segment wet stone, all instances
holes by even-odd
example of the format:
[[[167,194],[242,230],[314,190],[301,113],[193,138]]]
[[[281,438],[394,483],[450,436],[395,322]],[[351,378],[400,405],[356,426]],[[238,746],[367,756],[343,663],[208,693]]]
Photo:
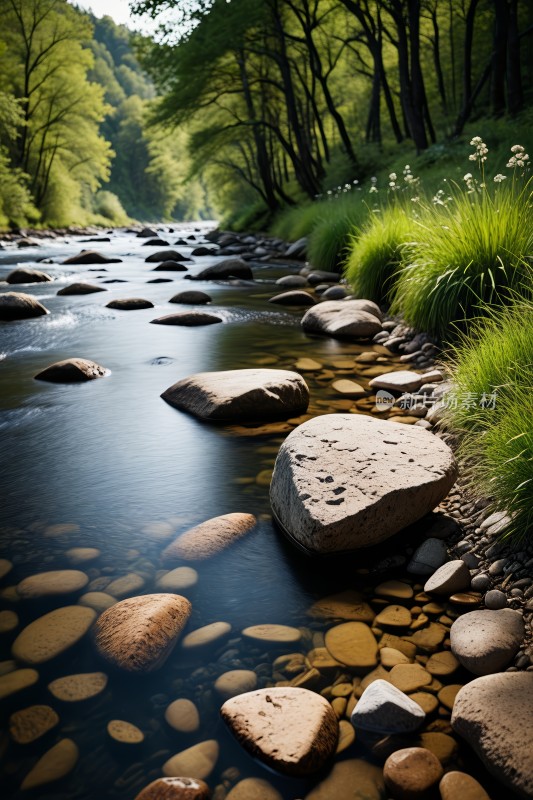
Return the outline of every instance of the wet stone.
[[[413,800],[427,796],[428,791],[439,782],[443,774],[443,768],[437,757],[427,749],[419,747],[412,747],[399,750],[389,756],[385,764],[383,772],[386,786],[397,800]]]
[[[307,613],[311,616],[323,619],[340,619],[371,623],[376,615],[368,604],[363,601],[363,596],[358,592],[354,590],[348,590],[322,598],[314,603]]]
[[[106,592],[112,596],[120,599],[129,596],[138,592],[144,587],[145,581],[141,576],[135,573],[130,573],[114,580],[106,586]]]
[[[406,664],[410,662],[410,660],[405,654],[394,648],[384,647],[379,650],[379,655],[382,666],[386,668],[391,668],[399,664]]]
[[[455,699],[462,686],[461,684],[451,684],[443,687],[438,693],[438,699],[443,706],[450,710],[454,709],[453,708]]]
[[[0,611],[0,634],[8,633],[14,630],[18,627],[19,623],[19,618],[17,613],[13,611],[9,610]]]
[[[443,766],[449,763],[456,756],[458,749],[458,742],[453,737],[441,732],[425,732],[420,735],[419,740],[420,746],[432,752],[439,760]]]
[[[55,711],[49,706],[45,705],[35,705],[13,713],[9,720],[9,732],[12,739],[18,744],[24,745],[32,743],[53,729],[59,722],[59,717]]]
[[[0,580],[1,580],[12,571],[13,566],[12,562],[7,559],[0,559]]]
[[[306,795],[305,800],[355,800],[381,800],[384,796],[384,787],[382,769],[361,759],[350,759],[336,763],[328,776]]]
[[[182,640],[182,647],[186,650],[191,650],[197,648],[206,646],[218,641],[231,633],[231,624],[224,622],[214,622],[188,633]]]
[[[105,592],[96,591],[93,591],[82,594],[78,600],[78,604],[92,609],[99,614],[109,608],[117,602],[117,599]]]
[[[412,620],[410,611],[403,606],[397,605],[389,605],[384,608],[376,617],[374,621],[374,625],[388,627],[409,627]]]
[[[347,622],[327,630],[325,638],[326,647],[333,658],[348,666],[360,669],[367,669],[375,667],[377,663],[378,647],[376,638],[366,624],[359,622]]]
[[[104,691],[107,685],[108,676],[100,672],[69,675],[55,680],[48,684],[48,689],[55,698],[67,703],[84,701],[96,696]]]
[[[126,745],[138,745],[144,741],[144,734],[138,727],[128,721],[120,720],[111,720],[107,725],[107,732],[111,739],[118,743]]]
[[[301,638],[301,632],[296,628],[283,625],[267,624],[257,625],[246,628],[242,632],[243,636],[254,641],[275,644],[286,644],[299,642]]]
[[[163,550],[162,560],[167,563],[175,560],[200,561],[207,559],[222,551],[241,538],[255,527],[256,519],[253,515],[244,513],[232,513],[210,519],[193,528],[181,535]]]
[[[441,652],[435,653],[429,658],[425,666],[426,670],[433,675],[438,676],[447,676],[452,674],[457,670],[460,665],[459,662],[452,652],[447,650]]]
[[[72,771],[78,760],[79,756],[79,751],[77,745],[70,739],[66,738],[61,740],[56,744],[41,757],[24,779],[21,785],[21,790],[30,790],[56,781],[64,777]]]
[[[257,677],[256,673],[250,670],[232,670],[222,674],[215,682],[214,687],[218,694],[226,701],[231,698],[244,693],[253,691],[257,685]]]
[[[17,593],[24,599],[33,599],[72,593],[81,590],[88,584],[89,580],[88,576],[83,572],[76,570],[58,570],[38,574],[30,576],[22,580],[17,586]]]
[[[490,800],[490,797],[477,780],[470,775],[466,773],[458,771],[452,771],[446,773],[441,780],[439,785],[439,789],[441,800],[472,800]]]
[[[204,781],[187,777],[168,777],[155,780],[146,787],[136,796],[135,800],[209,800],[211,794],[208,786]]]
[[[37,670],[24,668],[14,670],[0,676],[0,700],[8,697],[34,685],[40,679]]]
[[[260,778],[246,778],[235,785],[227,795],[226,800],[282,800],[282,795],[269,783],[265,780]]]
[[[355,740],[355,731],[351,723],[346,720],[339,720],[339,735],[336,752],[337,755],[349,748]]]
[[[48,613],[32,622],[19,634],[12,647],[13,656],[23,662],[34,665],[46,662],[58,656],[77,643],[87,633],[97,615],[93,609],[80,606],[66,606]]]
[[[427,716],[431,714],[438,708],[438,701],[436,697],[428,692],[420,691],[419,692],[415,692],[409,695],[411,699],[419,705]]]
[[[190,700],[186,698],[179,698],[171,703],[167,708],[165,712],[165,720],[173,729],[181,733],[192,733],[198,730],[200,726],[200,718],[198,710],[195,704]]]
[[[447,629],[439,623],[430,622],[428,626],[422,629],[417,631],[405,639],[420,649],[426,652],[436,652],[444,640],[447,634]]]
[[[404,600],[410,600],[414,594],[412,587],[408,584],[397,580],[391,580],[380,583],[374,590],[376,595],[393,599]]]
[[[83,564],[95,560],[101,555],[101,551],[97,548],[89,547],[75,547],[67,550],[65,554],[69,561],[73,564]]]
[[[219,755],[219,746],[216,740],[206,740],[186,749],[171,757],[163,764],[162,768],[163,774],[167,777],[179,777],[184,775],[199,780],[203,780],[209,777],[215,766]]]
[[[389,681],[398,689],[406,693],[415,691],[431,683],[432,679],[430,673],[419,664],[399,664],[393,667],[389,674]]]

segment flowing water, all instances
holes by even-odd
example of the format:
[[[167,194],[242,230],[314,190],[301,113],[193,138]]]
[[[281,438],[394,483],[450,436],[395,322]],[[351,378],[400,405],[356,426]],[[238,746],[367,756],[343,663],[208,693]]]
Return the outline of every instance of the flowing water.
[[[234,511],[254,513],[259,521],[254,531],[219,556],[200,564],[198,585],[187,593],[194,607],[187,631],[220,620],[232,624],[231,636],[196,656],[185,656],[178,645],[161,671],[136,679],[114,673],[97,658],[89,636],[57,660],[39,668],[39,684],[4,701],[3,724],[13,711],[37,703],[53,705],[60,715],[60,726],[45,739],[27,747],[2,739],[4,797],[18,797],[21,781],[44,751],[62,737],[74,739],[81,753],[76,769],[61,781],[34,791],[41,798],[133,798],[140,789],[161,774],[161,765],[172,755],[202,740],[217,739],[222,751],[208,783],[214,788],[237,768],[241,777],[264,776],[289,800],[304,796],[316,780],[298,781],[270,774],[241,750],[219,720],[220,701],[212,686],[217,676],[234,668],[255,669],[260,687],[272,680],[272,661],[290,649],[305,652],[315,645],[328,625],[311,620],[305,611],[316,598],[347,588],[360,588],[372,597],[372,586],[387,577],[408,578],[402,570],[380,572],[386,552],[337,561],[312,561],[294,550],[271,523],[267,484],[278,446],[297,420],[261,430],[208,425],[167,405],[159,396],[172,383],[194,372],[256,366],[293,369],[297,358],[308,356],[324,365],[320,372],[304,373],[311,389],[311,415],[349,409],[371,413],[371,403],[342,400],[331,388],[332,378],[348,376],[366,385],[376,365],[353,364],[354,356],[373,347],[307,337],[299,327],[301,312],[283,310],[266,302],[275,292],[274,279],[298,268],[254,264],[255,283],[190,283],[182,273],[157,273],[143,259],[154,250],[130,233],[114,232],[110,243],[83,244],[81,236],[45,241],[38,248],[21,251],[8,244],[0,254],[0,280],[16,264],[49,258],[56,262],[37,266],[51,273],[55,282],[11,287],[35,295],[51,312],[46,317],[0,324],[1,555],[14,563],[13,571],[2,580],[0,608],[14,610],[20,618],[16,631],[0,634],[1,659],[9,661],[11,643],[23,626],[53,608],[77,600],[19,601],[13,588],[23,577],[47,570],[74,567],[65,552],[74,547],[96,547],[102,552],[97,559],[81,566],[97,590],[121,575],[136,573],[144,582],[138,593],[152,592],[161,567],[160,552],[176,535],[209,518]],[[182,309],[167,302],[178,290],[201,288],[214,298],[209,309],[223,318],[223,324],[195,328],[149,325],[150,319]],[[92,359],[112,371],[109,377],[77,386],[34,381],[34,375],[51,363],[74,356]],[[110,673],[106,691],[85,703],[56,703],[46,685],[59,676],[101,670]],[[239,634],[244,627],[262,623],[286,624],[304,628],[302,643],[284,648],[248,643]],[[189,697],[198,705],[202,725],[197,733],[184,735],[172,730],[163,719],[166,706],[177,697]],[[136,724],[146,736],[142,746],[119,749],[107,738],[106,725],[113,718]],[[123,261],[103,266],[64,266],[62,260],[88,246]],[[127,312],[105,308],[111,299],[134,296],[151,300],[156,308]],[[57,296],[58,289],[76,280],[95,282],[108,291],[82,296]],[[206,227],[178,228],[175,236],[196,235],[198,244]],[[189,270],[194,273],[217,260],[210,256],[196,258]],[[356,743],[342,757],[368,757],[369,751]],[[396,363],[376,347],[382,371]],[[147,283],[163,274],[173,282]],[[448,681],[458,683],[468,679],[460,673]],[[436,719],[450,719],[442,706]],[[460,751],[459,764],[469,756]]]

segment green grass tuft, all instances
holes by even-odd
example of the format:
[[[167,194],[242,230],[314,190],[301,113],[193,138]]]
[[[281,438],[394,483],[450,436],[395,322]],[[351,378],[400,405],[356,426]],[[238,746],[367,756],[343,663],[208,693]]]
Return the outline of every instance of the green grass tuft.
[[[356,296],[372,300],[378,303],[390,301],[398,271],[403,262],[405,247],[413,236],[414,219],[403,204],[396,204],[370,214],[369,218],[358,233],[352,237],[351,246],[345,268],[345,275],[352,287]]]
[[[360,227],[363,221],[368,215],[368,209],[358,194],[348,196],[322,203],[322,213],[310,235],[308,251],[309,260],[315,268],[330,271],[339,271],[346,257],[351,238],[355,235],[355,231]]]
[[[472,490],[493,498],[493,509],[510,512],[514,518],[507,535],[524,536],[533,532],[533,391],[533,304],[526,301],[516,301],[508,308],[490,312],[488,319],[474,322],[469,337],[463,336],[458,344],[453,347],[451,359],[454,387],[446,413],[447,426],[457,433],[459,439],[458,456]],[[479,404],[483,395],[489,403],[487,408]]]
[[[509,302],[514,293],[519,292],[528,296],[533,285],[531,264],[525,257],[533,253],[533,198],[531,181],[519,192],[511,185],[502,185],[492,193],[488,189],[472,195],[461,189],[447,206],[427,206],[417,230],[416,239],[409,247],[408,263],[401,269],[393,304],[393,313],[401,313],[409,324],[420,330],[444,337],[454,326],[467,327],[470,319],[477,316],[480,307],[499,305]]]

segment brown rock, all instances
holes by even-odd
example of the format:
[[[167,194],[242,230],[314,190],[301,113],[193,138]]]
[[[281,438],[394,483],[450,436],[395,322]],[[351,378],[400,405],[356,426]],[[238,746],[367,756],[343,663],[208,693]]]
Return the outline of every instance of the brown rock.
[[[368,626],[361,622],[347,622],[329,629],[326,634],[325,639],[326,647],[333,658],[348,666],[360,669],[370,669],[376,666],[378,661],[378,647],[376,639]]]
[[[25,267],[21,268],[17,268],[9,273],[5,280],[9,284],[21,284],[32,283],[49,282],[53,280],[51,276],[48,273],[35,269]]]
[[[25,669],[16,669],[0,676],[0,700],[10,696],[35,684],[39,680],[39,675],[37,671],[33,669]]]
[[[256,525],[256,519],[253,515],[244,513],[232,513],[210,519],[182,534],[163,551],[162,557],[165,562],[171,562],[176,560],[201,561],[211,557],[225,549],[250,531]]]
[[[103,612],[96,622],[94,634],[96,646],[100,655],[115,666],[130,672],[150,672],[162,666],[174,647],[181,631],[187,622],[191,609],[191,603],[184,597],[172,594],[155,594],[129,598],[118,603]]]
[[[452,771],[445,774],[441,780],[439,786],[441,800],[491,800],[488,794],[478,782],[471,775],[458,771]]]
[[[120,720],[111,720],[107,725],[107,732],[111,739],[120,744],[127,745],[136,745],[141,744],[144,740],[144,735],[138,727],[128,721]]]
[[[235,785],[228,794],[226,800],[282,800],[282,795],[269,783],[265,780],[260,778],[246,778]]]
[[[384,796],[384,787],[382,769],[361,759],[351,759],[336,763],[328,776],[306,795],[306,800],[381,800]]]
[[[142,298],[125,298],[121,299],[116,299],[108,303],[106,307],[119,310],[136,310],[152,308],[155,307],[153,303]]]
[[[222,319],[216,315],[197,311],[192,311],[167,315],[151,320],[152,324],[176,326],[181,326],[192,327],[222,323]]]
[[[24,599],[31,599],[72,593],[81,590],[88,584],[89,580],[88,576],[83,572],[76,570],[58,570],[38,574],[30,576],[22,580],[17,586],[17,594]]]
[[[80,606],[66,606],[48,613],[32,622],[19,634],[12,647],[13,656],[19,660],[32,665],[40,664],[50,660],[61,654],[74,645],[87,633],[96,616],[95,610]]]
[[[413,800],[425,797],[428,791],[439,782],[443,774],[443,769],[437,757],[428,750],[418,747],[412,747],[399,750],[391,754],[385,763],[383,772],[386,786],[397,800]]]
[[[216,740],[206,740],[184,750],[173,756],[163,764],[162,771],[166,777],[176,777],[185,773],[189,776],[198,780],[202,780],[208,777],[213,770],[218,759],[219,753],[219,746]]]
[[[9,730],[11,738],[19,744],[28,744],[34,742],[56,726],[59,722],[59,717],[55,711],[49,706],[45,705],[35,705],[13,713],[9,720]]]
[[[65,702],[80,702],[96,696],[105,690],[109,678],[103,673],[100,672],[69,675],[59,678],[53,681],[48,685],[48,689],[55,698]]]
[[[49,313],[48,311],[37,299],[30,295],[18,292],[6,292],[0,294],[0,320],[7,321],[38,317]]]
[[[120,263],[122,259],[113,258],[109,258],[94,250],[81,250],[81,252],[66,259],[62,264],[97,264]]]
[[[368,603],[364,602],[361,594],[354,590],[347,590],[336,594],[328,596],[317,601],[312,605],[308,612],[310,616],[326,619],[340,619],[372,623],[375,615]]]
[[[155,780],[142,790],[135,798],[135,800],[209,800],[210,796],[210,791],[208,785],[202,780],[185,777],[168,777]]]
[[[525,631],[523,618],[520,612],[505,608],[500,610],[486,610],[474,611],[464,614],[453,623],[450,631],[451,649],[463,667],[476,675],[485,675],[501,671],[508,666],[518,651],[523,640]]]
[[[86,359],[78,358],[70,358],[52,364],[47,367],[34,376],[36,380],[58,383],[68,383],[83,382],[107,376],[110,374],[110,371],[95,362]]]
[[[415,691],[431,683],[432,677],[429,672],[417,663],[412,664],[399,664],[393,667],[390,672],[388,678],[391,683],[397,688],[406,693]]]
[[[225,702],[220,713],[232,733],[250,754],[279,772],[293,776],[305,776],[321,769],[335,752],[338,736],[338,724],[336,716],[328,702],[321,696],[305,689],[290,687],[267,688],[237,696]]]
[[[409,627],[412,621],[411,612],[403,606],[397,605],[389,605],[384,608],[376,617],[374,621],[374,625],[387,627]]]
[[[70,739],[62,739],[41,757],[24,779],[20,787],[22,791],[32,789],[59,780],[72,771],[78,760],[79,756],[79,751],[77,745]]]
[[[84,295],[94,293],[107,291],[104,287],[82,282],[76,282],[61,289],[57,292],[57,296]]]

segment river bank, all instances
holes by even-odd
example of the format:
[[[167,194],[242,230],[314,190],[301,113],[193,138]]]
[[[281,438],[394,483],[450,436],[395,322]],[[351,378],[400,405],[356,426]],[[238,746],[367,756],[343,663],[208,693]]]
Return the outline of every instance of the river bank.
[[[414,366],[429,378],[414,391],[426,398],[443,384],[438,343],[401,328],[398,320],[381,319],[379,338],[350,341],[309,334],[300,326],[305,309],[270,301],[289,290],[306,293],[309,303],[349,294],[334,276],[305,270],[303,248],[268,238],[210,234],[185,227],[173,233],[182,240],[146,248],[133,234],[115,233],[97,249],[120,263],[75,266],[63,263],[85,245],[75,239],[58,250],[33,251],[25,267],[51,271],[54,281],[22,286],[51,310],[47,316],[6,325],[4,368],[13,387],[3,400],[7,449],[17,457],[6,479],[11,494],[2,535],[8,554],[1,595],[6,617],[6,677],[34,668],[17,640],[31,624],[61,608],[85,608],[98,613],[151,593],[176,592],[192,601],[191,619],[174,653],[156,677],[124,675],[88,637],[36,665],[38,682],[11,695],[6,707],[12,715],[30,702],[50,704],[60,715],[60,736],[75,743],[61,763],[70,765],[53,797],[132,797],[163,774],[206,780],[217,798],[341,797],[354,780],[365,781],[371,796],[383,796],[383,768],[391,752],[415,746],[432,753],[443,770],[473,774],[494,799],[525,790],[513,784],[516,759],[495,765],[503,787],[499,790],[449,722],[458,690],[473,683],[473,675],[454,654],[449,632],[457,620],[491,602],[487,590],[504,588],[507,610],[523,610],[526,626],[519,647],[508,645],[503,675],[530,669],[529,584],[520,583],[530,570],[528,548],[498,549],[502,520],[490,519],[484,499],[468,500],[456,486],[431,514],[394,539],[350,557],[306,560],[273,528],[268,493],[275,461],[287,435],[321,415],[363,416],[420,429],[432,425],[433,399],[428,410],[397,401],[398,405],[378,407],[371,381]],[[281,778],[266,772],[234,742],[218,721],[221,704],[241,691],[307,689],[327,700],[340,725],[333,773]],[[237,422],[215,427],[191,418],[159,399],[173,381],[198,372],[249,368],[287,370],[301,374],[310,390],[309,409],[278,421]],[[372,737],[353,715],[366,688],[384,679],[417,702],[427,716],[418,732],[384,730]],[[254,516],[255,525],[226,551],[199,563],[181,554],[173,562],[165,552],[205,521],[234,513]],[[96,359],[111,374],[79,387],[33,383],[33,375],[55,361],[75,356]],[[145,324],[184,307],[166,304],[175,291],[203,290],[212,302],[193,310],[218,317],[222,323],[193,328]],[[8,787],[12,797],[54,740],[49,737],[28,753],[16,739],[8,751]],[[192,281],[158,267],[143,256],[174,245],[184,252]],[[330,640],[349,624],[350,639],[365,630],[373,654],[364,666]],[[83,588],[42,595],[44,569],[87,575]],[[463,589],[434,594],[423,590],[435,571],[448,564],[462,572]],[[113,718],[134,724],[143,736],[142,752],[104,731]],[[130,314],[109,308],[108,302],[139,295],[153,306]],[[253,278],[220,275],[221,257],[242,259]],[[57,295],[74,280],[88,281],[107,291],[84,296]],[[84,720],[84,674],[103,674]],[[82,695],[66,702],[52,682],[69,677]],[[219,269],[216,281],[198,277],[202,269]],[[195,706],[199,721],[187,729],[191,706]],[[25,581],[42,588],[29,597]],[[168,237],[167,225],[149,233]],[[500,754],[505,753],[506,735],[500,735]]]

